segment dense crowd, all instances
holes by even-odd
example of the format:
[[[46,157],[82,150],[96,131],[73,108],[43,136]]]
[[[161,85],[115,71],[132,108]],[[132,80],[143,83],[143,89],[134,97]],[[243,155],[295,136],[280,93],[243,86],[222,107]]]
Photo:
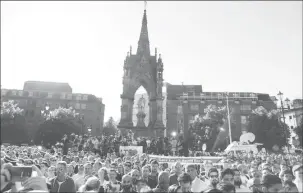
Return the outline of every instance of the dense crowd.
[[[155,159],[151,159],[152,156],[146,153],[139,155],[131,155],[128,153],[119,155],[114,151],[115,147],[111,151],[99,152],[92,144],[89,149],[86,144],[91,144],[88,140],[83,138],[74,136],[73,140],[64,138],[63,143],[73,141],[72,146],[68,148],[55,146],[51,148],[45,148],[41,146],[1,146],[1,192],[101,192],[111,193],[118,192],[167,192],[171,193],[184,192],[222,192],[226,193],[239,192],[249,192],[253,193],[270,192],[302,192],[303,169],[301,154],[269,154],[261,152],[255,154],[251,153],[234,153],[226,155],[219,163],[214,163],[206,158],[202,164],[184,163],[177,162],[171,163],[170,162],[164,163]],[[14,166],[27,166],[32,168],[34,176],[27,178],[21,178],[22,183],[15,181],[11,171]],[[108,143],[112,139],[107,139]],[[101,146],[107,144],[103,142]],[[74,151],[76,146],[78,151]]]
[[[58,148],[63,150],[62,154],[66,155],[69,149],[74,152],[81,151],[87,152],[90,151],[96,153],[101,157],[105,157],[109,153],[114,153],[118,155],[120,154],[120,146],[143,146],[143,153],[151,154],[156,155],[164,155],[166,156],[171,155],[188,156],[191,152],[188,147],[188,143],[184,140],[182,135],[174,137],[165,137],[153,138],[149,139],[144,137],[135,139],[130,131],[127,136],[122,136],[119,132],[114,135],[107,136],[103,135],[96,137],[86,135],[82,135],[84,136],[72,134],[69,136],[65,135],[62,141],[52,146],[48,145],[46,146],[52,149]]]

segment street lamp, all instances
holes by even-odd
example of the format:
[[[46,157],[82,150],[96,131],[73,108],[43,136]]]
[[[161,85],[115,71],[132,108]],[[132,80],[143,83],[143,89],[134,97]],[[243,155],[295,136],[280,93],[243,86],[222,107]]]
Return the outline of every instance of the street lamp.
[[[289,102],[291,101],[287,98],[286,97],[285,102],[287,106],[287,108],[284,107],[283,98],[283,94],[280,90],[279,93],[277,95],[279,96],[281,104],[281,108],[283,121],[284,125],[283,123],[283,129],[285,133],[285,138],[287,138],[287,134],[285,126],[286,125],[285,122],[285,118],[284,109],[290,109]],[[289,148],[288,146],[287,144],[287,148]]]
[[[176,137],[177,133],[175,131],[170,134],[174,137]]]
[[[47,118],[49,118],[50,114],[50,109],[49,111],[50,108],[48,104],[46,104],[44,108],[44,109],[41,110],[41,115],[42,115]]]

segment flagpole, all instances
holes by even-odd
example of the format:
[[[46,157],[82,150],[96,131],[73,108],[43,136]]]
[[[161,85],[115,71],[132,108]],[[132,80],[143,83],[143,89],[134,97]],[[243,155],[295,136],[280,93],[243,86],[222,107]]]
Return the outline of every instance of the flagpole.
[[[229,139],[231,145],[232,143],[232,135],[231,131],[230,118],[229,105],[228,92],[226,92],[226,97],[227,105],[227,109],[228,117],[227,115],[228,120],[229,134]]]

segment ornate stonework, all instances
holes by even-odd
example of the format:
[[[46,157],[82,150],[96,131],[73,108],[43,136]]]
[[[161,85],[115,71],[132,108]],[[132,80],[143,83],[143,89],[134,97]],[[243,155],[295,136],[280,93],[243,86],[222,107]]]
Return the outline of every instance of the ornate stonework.
[[[155,130],[163,130],[164,128],[162,117],[163,103],[162,89],[163,81],[163,64],[161,56],[157,57],[157,52],[153,57],[150,53],[149,40],[148,36],[147,23],[146,10],[144,10],[144,14],[142,22],[141,32],[138,44],[137,54],[132,54],[130,50],[124,62],[123,90],[121,97],[122,101],[121,112],[121,119],[118,127],[121,128],[131,129],[138,133],[137,135],[143,134],[144,135],[148,134],[149,135],[159,133],[164,133]],[[134,99],[134,95],[137,90],[142,85],[146,90],[149,96],[149,123],[147,128],[141,128],[142,124],[139,123],[140,127],[134,127],[132,120],[132,114]],[[141,122],[144,118],[142,113],[140,114]],[[158,114],[161,113],[161,116]]]

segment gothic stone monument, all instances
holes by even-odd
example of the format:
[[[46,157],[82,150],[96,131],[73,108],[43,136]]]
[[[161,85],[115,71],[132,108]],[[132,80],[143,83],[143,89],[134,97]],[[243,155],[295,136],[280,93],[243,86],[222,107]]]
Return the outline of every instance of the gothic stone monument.
[[[154,57],[150,53],[150,48],[148,35],[147,22],[146,10],[144,10],[141,31],[136,54],[132,54],[132,49],[127,53],[127,57],[124,61],[123,90],[121,97],[122,101],[121,112],[121,119],[118,128],[131,129],[135,134],[135,136],[148,136],[152,137],[159,136],[163,136],[164,127],[162,118],[163,110],[163,98],[162,94],[163,78],[163,65],[161,55],[157,56],[157,52],[156,48]],[[144,122],[145,114],[139,111],[137,116],[139,121],[137,125],[133,125],[132,117],[133,113],[134,97],[135,93],[140,86],[143,86],[147,91],[149,98],[149,124],[145,126]]]

